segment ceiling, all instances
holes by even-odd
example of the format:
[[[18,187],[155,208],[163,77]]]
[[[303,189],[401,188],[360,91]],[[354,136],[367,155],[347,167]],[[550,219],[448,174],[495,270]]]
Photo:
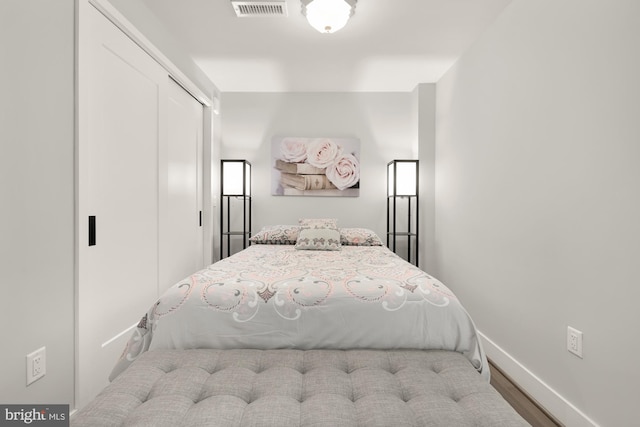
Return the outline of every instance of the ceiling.
[[[222,92],[240,92],[389,91],[410,92],[419,83],[435,83],[512,0],[358,0],[354,15],[343,29],[333,34],[321,34],[312,28],[301,13],[300,0],[287,0],[288,17],[237,18],[230,0],[130,0],[143,3],[176,39]]]

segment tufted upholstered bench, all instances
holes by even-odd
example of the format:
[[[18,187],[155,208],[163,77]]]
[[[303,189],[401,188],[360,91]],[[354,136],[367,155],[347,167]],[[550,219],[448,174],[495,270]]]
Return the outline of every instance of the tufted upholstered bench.
[[[476,371],[463,355],[448,351],[392,350],[222,350],[199,349],[195,350],[158,350],[146,352],[118,377],[94,400],[72,417],[71,425],[76,427],[127,426],[279,426],[444,426],[451,427],[474,426],[521,426],[528,425]]]

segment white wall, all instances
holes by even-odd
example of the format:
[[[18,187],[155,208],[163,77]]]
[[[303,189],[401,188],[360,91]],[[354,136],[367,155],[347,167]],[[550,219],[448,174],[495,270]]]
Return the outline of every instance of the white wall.
[[[436,84],[424,84],[417,85],[413,92],[414,102],[414,131],[418,139],[419,177],[420,218],[419,229],[419,267],[428,272],[434,271],[436,267],[435,248],[435,112],[435,104]]]
[[[278,224],[296,224],[299,217],[335,217],[339,219],[339,226],[350,227],[362,226],[372,229],[384,240],[386,235],[386,164],[391,160],[399,158],[418,158],[418,142],[415,127],[413,93],[224,93],[222,98],[221,131],[222,146],[220,154],[222,158],[243,158],[249,160],[253,167],[253,230],[258,231],[263,225]],[[271,140],[274,135],[309,137],[325,136],[334,137],[355,137],[361,140],[361,177],[360,196],[355,198],[271,196]]]
[[[0,300],[0,328],[2,340],[0,355],[0,403],[22,403],[73,404],[73,368],[74,352],[73,297],[74,279],[74,197],[73,176],[74,162],[74,0],[2,0],[0,4],[2,52],[2,63],[0,81],[0,141],[1,145],[0,166],[0,282],[2,293]],[[45,345],[47,376],[27,387],[25,355]]]
[[[493,343],[487,346],[491,356],[500,360],[507,370],[568,426],[596,424],[611,426],[637,425],[637,386],[640,380],[637,357],[640,352],[637,328],[640,323],[638,276],[640,272],[640,87],[640,3],[634,0],[537,0],[514,0],[492,27],[437,84],[436,155],[436,223],[437,275],[458,294],[481,330]],[[584,332],[584,359],[579,359],[566,351],[565,337],[568,324]]]

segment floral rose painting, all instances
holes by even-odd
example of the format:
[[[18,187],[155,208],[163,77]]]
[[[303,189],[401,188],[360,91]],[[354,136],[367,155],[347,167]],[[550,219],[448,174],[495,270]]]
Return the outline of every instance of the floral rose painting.
[[[334,196],[359,196],[360,172],[360,157],[359,140],[354,138],[310,138],[288,137],[274,137],[272,141],[272,154],[273,172],[272,195]]]

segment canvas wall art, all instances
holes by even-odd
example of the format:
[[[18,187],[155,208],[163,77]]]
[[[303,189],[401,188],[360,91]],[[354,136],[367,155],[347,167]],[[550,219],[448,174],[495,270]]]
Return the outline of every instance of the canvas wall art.
[[[360,141],[356,138],[313,138],[291,137],[273,137],[272,142],[272,164],[273,168],[272,183],[272,194],[288,196],[342,196],[355,197],[359,196],[360,180]]]

